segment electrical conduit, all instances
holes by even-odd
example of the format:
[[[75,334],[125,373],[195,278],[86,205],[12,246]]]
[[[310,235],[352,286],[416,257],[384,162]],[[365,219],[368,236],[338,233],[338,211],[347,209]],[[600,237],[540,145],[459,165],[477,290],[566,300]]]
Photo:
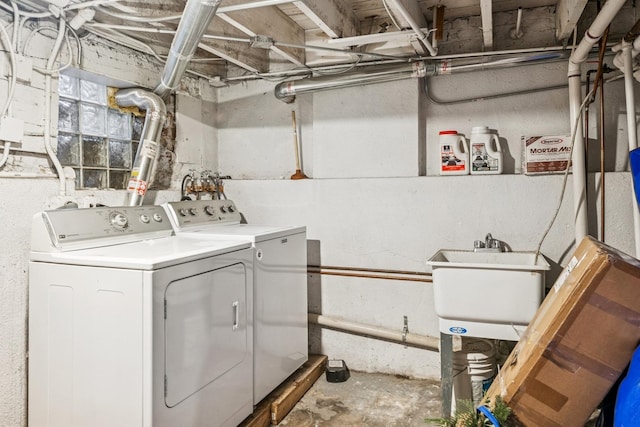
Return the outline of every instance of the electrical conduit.
[[[583,38],[572,54],[569,60],[568,71],[570,114],[570,122],[574,131],[574,146],[572,156],[575,230],[576,245],[588,234],[588,223],[586,199],[586,180],[585,147],[583,132],[581,109],[581,66],[586,60],[592,48],[602,36],[607,27],[625,3],[625,0],[608,0],[603,6],[600,12],[586,32]],[[581,122],[579,126],[572,126],[577,121]]]
[[[59,22],[58,34],[56,39],[50,56],[47,62],[44,76],[45,80],[44,89],[45,98],[44,109],[45,113],[44,122],[44,143],[46,152],[54,166],[57,175],[59,180],[59,194],[64,196],[66,194],[64,169],[55,152],[52,146],[51,129],[51,87],[53,68],[65,35],[66,23],[63,17],[60,17]]]

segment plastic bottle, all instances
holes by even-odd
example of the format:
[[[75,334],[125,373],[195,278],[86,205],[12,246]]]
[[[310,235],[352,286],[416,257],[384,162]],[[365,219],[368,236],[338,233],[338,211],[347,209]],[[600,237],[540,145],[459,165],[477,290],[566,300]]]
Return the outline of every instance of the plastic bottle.
[[[484,126],[472,127],[470,150],[470,171],[472,175],[477,174],[501,174],[503,170],[503,159],[501,147],[497,135],[491,132],[488,127]]]
[[[439,131],[439,139],[441,159],[440,170],[440,175],[469,175],[469,152],[464,135],[460,135],[457,131],[452,130]]]

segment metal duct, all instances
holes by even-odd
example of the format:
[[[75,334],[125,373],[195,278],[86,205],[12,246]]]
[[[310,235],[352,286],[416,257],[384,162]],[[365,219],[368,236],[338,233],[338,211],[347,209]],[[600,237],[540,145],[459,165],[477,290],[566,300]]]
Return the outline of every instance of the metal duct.
[[[185,71],[187,66],[193,55],[209,24],[214,17],[221,0],[188,0],[183,12],[177,31],[173,40],[163,73],[161,77],[161,81],[153,92],[165,99],[178,85]]]
[[[463,72],[530,64],[548,61],[553,61],[567,58],[568,54],[564,52],[545,52],[526,55],[512,56],[487,62],[482,58],[473,62],[469,60],[429,62],[420,61],[411,63],[377,68],[370,72],[362,71],[355,73],[346,73],[337,75],[286,81],[278,84],[275,88],[275,97],[289,104],[294,101],[296,95],[315,91],[326,90],[369,84],[387,82],[412,78],[428,77]]]
[[[314,91],[334,89],[361,85],[366,84],[388,82],[413,78],[425,77],[435,72],[435,67],[431,65],[428,71],[424,62],[416,62],[412,63],[391,66],[379,67],[375,71],[367,72],[346,73],[335,76],[325,76],[314,78],[286,81],[278,84],[275,88],[275,97],[286,103],[290,103],[294,101],[296,95]]]
[[[133,88],[118,91],[115,96],[116,102],[121,106],[136,106],[146,111],[146,117],[127,189],[127,194],[124,205],[133,206],[141,206],[145,196],[160,147],[159,141],[166,117],[166,105],[160,96],[142,89]]]

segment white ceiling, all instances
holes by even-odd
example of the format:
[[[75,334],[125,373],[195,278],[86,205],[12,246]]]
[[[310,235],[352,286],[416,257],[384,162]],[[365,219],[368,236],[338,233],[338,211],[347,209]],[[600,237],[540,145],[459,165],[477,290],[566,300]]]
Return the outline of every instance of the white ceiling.
[[[467,52],[557,46],[570,35],[588,0],[288,0],[222,0],[217,13],[207,30],[190,68],[208,77],[226,78],[227,74],[257,74],[333,64],[402,58],[430,57],[430,53],[406,19],[405,12],[425,31],[434,29],[434,8],[442,11],[442,38],[438,43],[438,55],[453,55]],[[146,53],[153,52],[160,60],[167,54],[185,2],[173,0],[97,0],[104,3],[93,7],[96,12],[94,19],[81,29],[81,35],[87,31]],[[522,8],[522,24],[525,30],[535,27],[536,34],[530,30],[523,38],[509,37],[509,30],[515,28],[518,8]],[[20,0],[21,5],[32,9],[45,10],[52,3],[66,3],[70,0]],[[72,0],[68,13],[71,18],[79,9],[80,0]],[[429,34],[428,41],[433,42],[433,35]]]

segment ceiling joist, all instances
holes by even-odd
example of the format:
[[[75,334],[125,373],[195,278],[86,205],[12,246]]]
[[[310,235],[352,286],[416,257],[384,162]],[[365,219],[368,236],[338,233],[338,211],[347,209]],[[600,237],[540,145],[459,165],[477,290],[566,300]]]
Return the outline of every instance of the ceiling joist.
[[[294,1],[293,4],[330,38],[336,38],[353,36],[357,34],[358,21],[350,7],[342,1],[336,0],[302,0],[300,1]]]

